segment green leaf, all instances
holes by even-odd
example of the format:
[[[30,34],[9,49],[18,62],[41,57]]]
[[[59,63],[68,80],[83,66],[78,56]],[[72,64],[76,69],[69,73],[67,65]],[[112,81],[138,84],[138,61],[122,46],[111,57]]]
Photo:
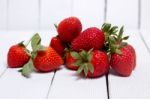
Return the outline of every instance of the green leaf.
[[[121,48],[127,45],[127,43],[125,42],[121,42],[121,43],[118,48]]]
[[[103,33],[104,32],[108,32],[110,30],[111,26],[112,25],[108,23],[104,23],[102,26]]]
[[[113,26],[110,30],[109,32],[111,33],[109,34],[113,34],[117,32],[118,30],[117,31],[118,27],[119,26]]]
[[[84,65],[84,73],[86,77],[88,73],[88,67],[86,63]]]
[[[91,73],[94,73],[94,68],[92,64],[90,63],[87,64],[89,70],[90,70]]]
[[[25,41],[21,41],[21,42],[17,44],[24,47],[25,47],[24,42]]]
[[[109,36],[109,40],[113,43],[117,42],[116,41],[114,37],[113,36]]]
[[[35,51],[37,51],[38,48],[37,48],[41,43],[41,38],[37,32],[32,38],[31,41],[32,50]]]
[[[27,49],[25,49],[25,51],[30,57],[31,55],[31,51]]]
[[[54,24],[54,26],[56,29],[57,31],[58,25],[56,24]]]
[[[84,64],[83,64],[78,68],[77,73],[79,74],[83,71],[84,67]]]
[[[30,76],[30,74],[34,69],[33,63],[31,58],[28,62],[29,63],[27,63],[23,66],[22,70],[20,70],[23,76],[29,78]]]
[[[126,36],[122,38],[124,39],[122,40],[127,40],[129,37],[130,36]]]
[[[119,32],[118,39],[119,40],[121,40],[123,35],[124,30],[124,26],[122,26]]]
[[[71,65],[75,66],[80,66],[82,64],[82,60],[78,60]]]
[[[31,56],[33,59],[36,58],[37,54],[37,52],[33,52],[32,50],[31,55]]]
[[[93,50],[93,48],[91,48],[88,52],[87,54],[91,54],[91,53]]]
[[[87,57],[87,61],[91,61],[92,55],[93,54],[88,54]]]
[[[44,51],[48,48],[42,45],[38,45],[37,48],[38,51]]]
[[[87,52],[84,50],[83,50],[79,53],[82,58],[86,58],[87,56]]]
[[[116,48],[115,45],[111,45],[111,48],[110,46],[111,53],[112,53],[116,52]]]
[[[80,59],[81,58],[79,54],[77,52],[73,51],[72,53],[71,51],[71,56],[76,59]]]

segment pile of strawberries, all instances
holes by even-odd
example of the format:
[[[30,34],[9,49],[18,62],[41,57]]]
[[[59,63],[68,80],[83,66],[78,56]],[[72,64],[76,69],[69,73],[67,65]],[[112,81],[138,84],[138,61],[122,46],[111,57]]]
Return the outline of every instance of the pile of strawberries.
[[[28,77],[30,77],[30,73],[34,71],[42,73],[43,72],[48,72],[53,71],[58,69],[64,64],[68,69],[72,70],[76,70],[78,74],[82,74],[86,77],[92,78],[99,77],[108,73],[110,69],[112,69],[121,76],[130,76],[136,65],[136,54],[134,48],[130,45],[123,40],[127,40],[130,36],[123,36],[124,31],[122,26],[119,30],[117,26],[111,26],[111,24],[105,23],[103,24],[101,28],[93,27],[88,28],[83,31],[82,30],[82,25],[79,19],[75,17],[70,17],[63,20],[58,25],[55,25],[58,34],[57,36],[52,38],[50,42],[50,45],[46,47],[42,45],[41,44],[41,38],[37,32],[28,42],[22,42],[18,44],[11,46],[8,53],[7,59],[8,67],[13,68],[22,67],[19,71],[21,72],[23,76]],[[32,50],[27,49],[27,46],[30,44],[32,48]]]

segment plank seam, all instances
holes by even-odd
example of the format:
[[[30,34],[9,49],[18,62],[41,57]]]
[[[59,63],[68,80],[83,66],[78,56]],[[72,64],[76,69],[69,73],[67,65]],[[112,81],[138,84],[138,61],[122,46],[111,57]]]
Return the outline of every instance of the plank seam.
[[[143,35],[142,35],[140,30],[139,29],[139,33],[138,33],[140,37],[140,38],[143,42],[146,48],[150,55],[150,49],[147,44],[145,40],[144,39]]]
[[[51,87],[52,87],[55,76],[57,71],[55,69],[54,74],[51,81],[48,91],[46,95],[46,98],[44,99],[48,99],[49,96],[51,91]]]
[[[141,0],[138,0],[138,30],[139,32],[138,33],[140,37],[140,38],[143,42],[148,52],[150,53],[150,49],[147,44],[141,32],[141,11],[142,7],[141,4]]]
[[[38,19],[38,28],[40,31],[41,27],[41,0],[38,0],[38,7],[39,5],[38,10],[38,16],[39,14]]]
[[[105,75],[106,81],[107,93],[107,99],[110,99],[109,86],[109,80],[108,75],[110,74],[107,74]]]
[[[141,27],[141,0],[138,0],[138,29],[142,28]]]
[[[7,0],[7,4],[6,7],[7,5],[6,9],[7,13],[6,11],[6,29],[8,32],[9,28],[9,0]]]
[[[0,77],[2,77],[4,75],[8,68],[5,68],[1,74],[0,73]]]
[[[105,75],[106,82],[107,94],[107,99],[110,99],[109,84],[109,81],[108,74]],[[107,0],[104,0],[104,22],[106,22],[107,18],[107,10],[108,6],[107,8],[108,2]]]
[[[106,22],[107,18],[107,0],[103,0],[105,1],[104,4],[104,22]]]

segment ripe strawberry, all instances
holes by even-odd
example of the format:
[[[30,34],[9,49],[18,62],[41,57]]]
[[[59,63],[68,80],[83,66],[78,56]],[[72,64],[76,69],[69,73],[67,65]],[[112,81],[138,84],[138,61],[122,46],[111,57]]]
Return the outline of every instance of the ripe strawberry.
[[[82,25],[79,19],[75,17],[69,17],[65,19],[60,22],[57,28],[58,34],[61,40],[65,42],[70,42],[79,35],[82,29]]]
[[[12,68],[16,68],[21,67],[26,63],[27,63],[30,57],[25,50],[26,50],[25,46],[21,43],[20,44],[12,46],[10,48],[7,55],[7,61],[8,67]]]
[[[73,56],[72,58],[71,52],[67,52],[66,57],[66,67],[69,69],[73,70],[77,70],[78,68],[78,67],[73,65],[73,64],[76,60]]]
[[[62,64],[63,64],[63,60],[62,60],[61,56],[59,56],[55,50],[53,48],[49,47],[44,51],[38,51],[37,55],[33,61],[33,63],[36,69],[40,72],[48,72],[54,70],[59,69]]]
[[[76,51],[80,51],[82,49],[87,51],[91,49],[92,47],[95,51],[95,49],[101,49],[103,47],[105,39],[104,34],[101,30],[95,27],[90,27],[92,28],[89,28],[82,32],[78,37],[73,40],[72,45],[72,49]]]
[[[94,51],[91,50],[87,52],[83,50],[84,51],[82,51],[78,54],[77,52],[73,52],[72,55],[72,56],[76,58],[77,60],[74,64],[77,66],[79,66],[79,68],[77,72],[79,73],[84,72],[85,76],[90,77],[88,78],[93,78],[101,76],[107,73],[109,69],[109,61],[108,57],[106,53],[98,50],[94,50]]]
[[[111,56],[110,64],[113,69],[122,76],[130,76],[132,72],[132,71],[135,67],[136,63],[136,56],[134,48],[130,45],[129,44],[125,46],[120,49],[121,51],[121,55],[117,54],[118,53],[113,53]]]
[[[122,41],[125,40],[126,40],[130,37],[128,36],[123,37],[124,27],[121,27],[118,33],[118,27],[116,26],[111,27],[111,24],[104,23],[102,27],[102,29],[105,33],[105,39],[106,37],[105,45],[108,45],[104,47],[106,47],[108,52],[111,56],[110,64],[113,69],[119,74],[122,76],[130,76],[130,73],[131,75],[133,69],[135,68],[136,62],[136,54],[134,48],[130,45],[125,42]]]
[[[65,52],[65,50],[64,52],[65,47],[63,43],[60,39],[59,37],[53,37],[51,40],[50,45],[59,55],[63,56]]]

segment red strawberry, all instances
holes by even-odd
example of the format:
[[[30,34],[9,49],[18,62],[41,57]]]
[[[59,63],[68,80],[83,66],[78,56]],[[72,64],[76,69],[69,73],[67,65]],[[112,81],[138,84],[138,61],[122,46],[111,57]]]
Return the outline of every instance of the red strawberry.
[[[85,76],[92,78],[101,76],[107,73],[109,69],[109,61],[108,57],[106,53],[98,50],[91,51],[91,50],[87,52],[83,50],[84,51],[81,51],[78,55],[77,52],[73,52],[72,55],[72,56],[76,58],[77,60],[74,64],[79,66],[79,68],[77,72],[79,73],[84,72]]]
[[[58,33],[61,40],[65,42],[70,42],[79,35],[82,29],[82,25],[79,19],[75,17],[69,17],[65,19],[60,22],[57,28]]]
[[[36,69],[40,72],[48,72],[54,70],[59,69],[62,64],[63,64],[63,60],[62,60],[61,56],[59,56],[55,50],[53,48],[49,47],[44,51],[38,51],[37,55],[33,61],[35,61],[33,63]]]
[[[111,56],[110,64],[113,69],[122,76],[130,76],[132,72],[132,71],[135,67],[136,63],[136,56],[134,48],[130,45],[129,44],[125,46],[120,49],[121,53],[121,55],[115,53],[114,52]]]
[[[20,43],[20,44],[12,46],[13,47],[10,47],[7,57],[7,59],[8,67],[13,68],[21,67],[26,63],[27,63],[30,57],[25,50],[26,50],[25,46]]]
[[[69,69],[73,70],[77,70],[78,68],[78,67],[73,65],[73,64],[76,60],[73,56],[72,58],[71,52],[68,52],[66,55],[66,67]]]
[[[89,28],[82,32],[78,37],[73,40],[72,45],[72,49],[76,51],[80,51],[82,49],[87,51],[91,49],[92,47],[95,51],[95,49],[101,49],[103,47],[105,39],[104,33],[99,29],[95,27],[90,27],[92,28]]]
[[[59,55],[63,56],[65,51],[64,50],[65,48],[63,43],[60,39],[59,37],[53,37],[51,40],[50,45]]]

